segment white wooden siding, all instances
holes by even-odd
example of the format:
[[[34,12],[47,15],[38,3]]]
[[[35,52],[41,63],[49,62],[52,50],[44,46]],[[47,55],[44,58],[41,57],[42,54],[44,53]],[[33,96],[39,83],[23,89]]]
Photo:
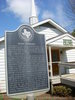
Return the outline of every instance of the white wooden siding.
[[[75,62],[75,49],[63,50],[62,48],[61,60],[61,62]]]
[[[63,59],[68,61],[66,62],[75,62],[75,49],[70,49],[72,50],[66,50],[64,54],[65,57],[66,55],[66,60],[65,58]]]
[[[68,49],[70,50],[64,49],[66,50],[62,49],[62,54],[60,54],[61,63],[62,62],[75,62],[75,49]],[[68,73],[75,73],[75,68],[70,69],[72,68],[70,68],[67,70],[65,70],[65,68],[62,64],[61,69],[62,74],[66,73],[64,72],[66,71]]]
[[[38,27],[34,30],[40,34],[44,34],[46,36],[46,40],[47,40],[56,36],[63,34],[63,33],[58,30],[54,28],[50,28],[44,27],[40,26],[42,27]]]
[[[5,42],[0,43],[0,93],[6,92],[6,88],[5,79],[5,52],[4,54],[5,50],[4,52],[5,48],[4,43]]]

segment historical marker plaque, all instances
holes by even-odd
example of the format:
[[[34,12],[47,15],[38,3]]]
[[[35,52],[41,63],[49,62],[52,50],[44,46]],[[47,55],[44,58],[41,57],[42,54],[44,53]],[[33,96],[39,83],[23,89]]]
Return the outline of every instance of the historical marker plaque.
[[[6,66],[7,72],[6,70],[7,80],[7,93],[8,95],[12,95],[20,93],[27,93],[40,91],[44,90],[49,89],[48,72],[47,59],[46,54],[45,39],[44,35],[40,35],[36,33],[35,32],[31,27],[24,25],[22,26],[17,30],[13,32],[6,32],[5,38],[6,50]]]

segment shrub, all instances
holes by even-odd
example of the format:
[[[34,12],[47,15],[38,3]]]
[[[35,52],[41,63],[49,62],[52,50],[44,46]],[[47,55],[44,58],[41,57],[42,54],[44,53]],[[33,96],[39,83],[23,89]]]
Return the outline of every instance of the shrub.
[[[54,86],[53,91],[54,96],[55,95],[62,96],[66,97],[64,96],[69,96],[69,93],[70,95],[72,91],[71,88],[67,88],[66,86]]]

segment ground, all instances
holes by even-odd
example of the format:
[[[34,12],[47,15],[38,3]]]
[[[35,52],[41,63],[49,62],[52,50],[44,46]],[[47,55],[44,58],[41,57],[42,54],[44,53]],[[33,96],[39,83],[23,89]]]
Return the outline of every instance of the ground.
[[[46,94],[45,94],[35,98],[35,100],[75,100],[75,95],[73,98],[72,96],[66,97],[58,97],[52,96],[48,93]],[[0,94],[0,100],[20,100],[18,99],[12,99],[7,97],[6,94],[2,94],[2,97]]]

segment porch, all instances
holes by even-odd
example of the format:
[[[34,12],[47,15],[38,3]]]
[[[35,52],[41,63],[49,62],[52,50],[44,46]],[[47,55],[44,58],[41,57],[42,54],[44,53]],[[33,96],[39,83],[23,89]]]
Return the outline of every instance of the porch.
[[[72,84],[75,84],[75,77],[74,79],[75,73],[75,38],[69,35],[69,34],[65,34],[67,35],[64,35],[51,39],[47,41],[47,50],[48,60],[49,76],[50,81],[51,85],[51,91],[53,91],[53,85],[61,83],[66,84],[71,86],[75,86]]]
[[[62,83],[63,84],[69,85],[73,87],[75,87],[75,64],[73,59],[68,59],[70,58],[67,59],[66,51],[67,52],[69,50],[74,50],[75,51],[74,47],[58,47],[47,45],[47,49],[48,61],[49,74],[49,78],[51,83],[51,91],[53,91],[53,85]],[[75,53],[73,54],[74,56],[75,54]],[[71,56],[71,51],[70,54]],[[64,54],[65,52],[65,56]],[[68,62],[69,61],[71,62]]]

